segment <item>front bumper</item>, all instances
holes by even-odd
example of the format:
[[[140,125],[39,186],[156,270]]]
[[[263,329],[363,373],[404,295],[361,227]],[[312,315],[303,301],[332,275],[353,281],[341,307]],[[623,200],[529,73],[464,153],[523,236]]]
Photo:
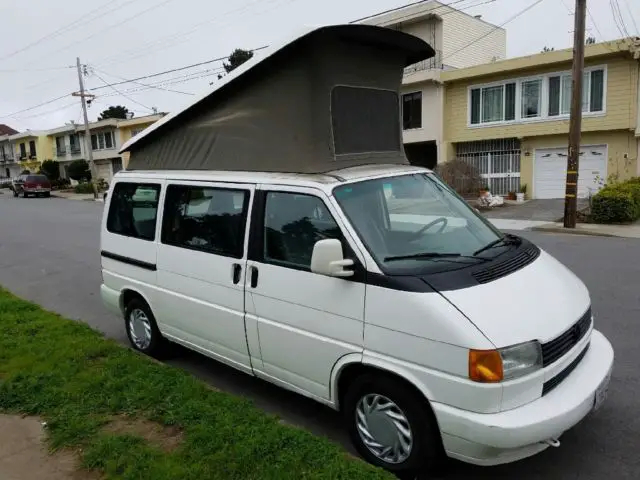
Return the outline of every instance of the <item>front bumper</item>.
[[[575,425],[593,410],[596,391],[603,381],[610,375],[614,358],[614,354],[611,344],[599,331],[593,329],[590,341],[591,345],[583,359],[569,376],[556,388],[547,395],[521,407],[495,414],[480,414],[462,410],[444,404],[432,403],[439,424],[446,452],[451,457],[471,463],[482,465],[495,465],[522,459],[540,452],[549,446],[545,441],[558,438],[561,434]]]

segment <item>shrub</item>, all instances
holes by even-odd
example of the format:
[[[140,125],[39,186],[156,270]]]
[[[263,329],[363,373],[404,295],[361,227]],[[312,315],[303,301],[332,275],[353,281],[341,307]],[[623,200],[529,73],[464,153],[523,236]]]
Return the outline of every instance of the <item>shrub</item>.
[[[464,197],[477,197],[480,189],[487,186],[484,179],[480,175],[479,170],[469,163],[461,159],[454,159],[438,165],[435,170],[439,177],[459,194]]]
[[[74,192],[78,194],[88,194],[93,193],[93,184],[91,183],[80,183],[74,187]]]
[[[635,178],[625,182],[611,185],[602,189],[592,198],[591,211],[592,220],[597,223],[627,223],[640,219],[640,180]]]
[[[91,174],[89,164],[84,160],[75,160],[69,164],[68,170],[68,174],[71,179],[81,182],[91,180]]]
[[[52,183],[60,178],[60,169],[59,162],[52,160],[44,160],[40,168],[40,173],[45,174]]]
[[[70,186],[70,182],[68,179],[64,178],[60,178],[51,182],[52,188],[57,190],[67,188]]]

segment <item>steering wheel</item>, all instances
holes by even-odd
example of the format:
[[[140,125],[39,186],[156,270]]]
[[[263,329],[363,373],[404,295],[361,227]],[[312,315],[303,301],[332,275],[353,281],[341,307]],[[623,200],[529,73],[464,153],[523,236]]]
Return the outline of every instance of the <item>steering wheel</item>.
[[[442,225],[436,233],[440,233],[447,227],[448,223],[448,219],[445,217],[440,217],[429,223],[423,227],[413,234],[413,238],[418,238],[424,234],[427,230],[438,223],[442,223]]]

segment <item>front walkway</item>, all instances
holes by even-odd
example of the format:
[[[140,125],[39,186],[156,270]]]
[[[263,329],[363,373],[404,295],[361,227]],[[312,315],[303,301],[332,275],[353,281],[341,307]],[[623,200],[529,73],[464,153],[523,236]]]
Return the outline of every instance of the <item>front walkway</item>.
[[[521,204],[510,202],[502,207],[497,207],[491,210],[482,212],[490,219],[500,219],[521,220],[549,222],[556,222],[561,220],[564,215],[564,199],[534,199]],[[578,199],[578,206],[579,209],[587,206],[587,199]]]

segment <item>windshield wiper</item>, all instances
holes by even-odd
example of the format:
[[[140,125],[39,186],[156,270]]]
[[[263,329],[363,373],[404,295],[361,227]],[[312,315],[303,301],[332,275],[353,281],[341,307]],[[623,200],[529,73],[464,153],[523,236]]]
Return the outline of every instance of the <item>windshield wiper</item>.
[[[463,255],[459,253],[448,253],[428,252],[419,253],[404,255],[385,257],[384,260],[385,262],[390,261],[405,260],[410,259],[438,259],[461,258],[466,258],[476,260],[486,260],[486,259]]]
[[[504,236],[491,242],[473,253],[473,257],[488,250],[499,246],[508,245],[518,244],[522,241],[520,238],[514,235],[509,234],[505,234]]]

